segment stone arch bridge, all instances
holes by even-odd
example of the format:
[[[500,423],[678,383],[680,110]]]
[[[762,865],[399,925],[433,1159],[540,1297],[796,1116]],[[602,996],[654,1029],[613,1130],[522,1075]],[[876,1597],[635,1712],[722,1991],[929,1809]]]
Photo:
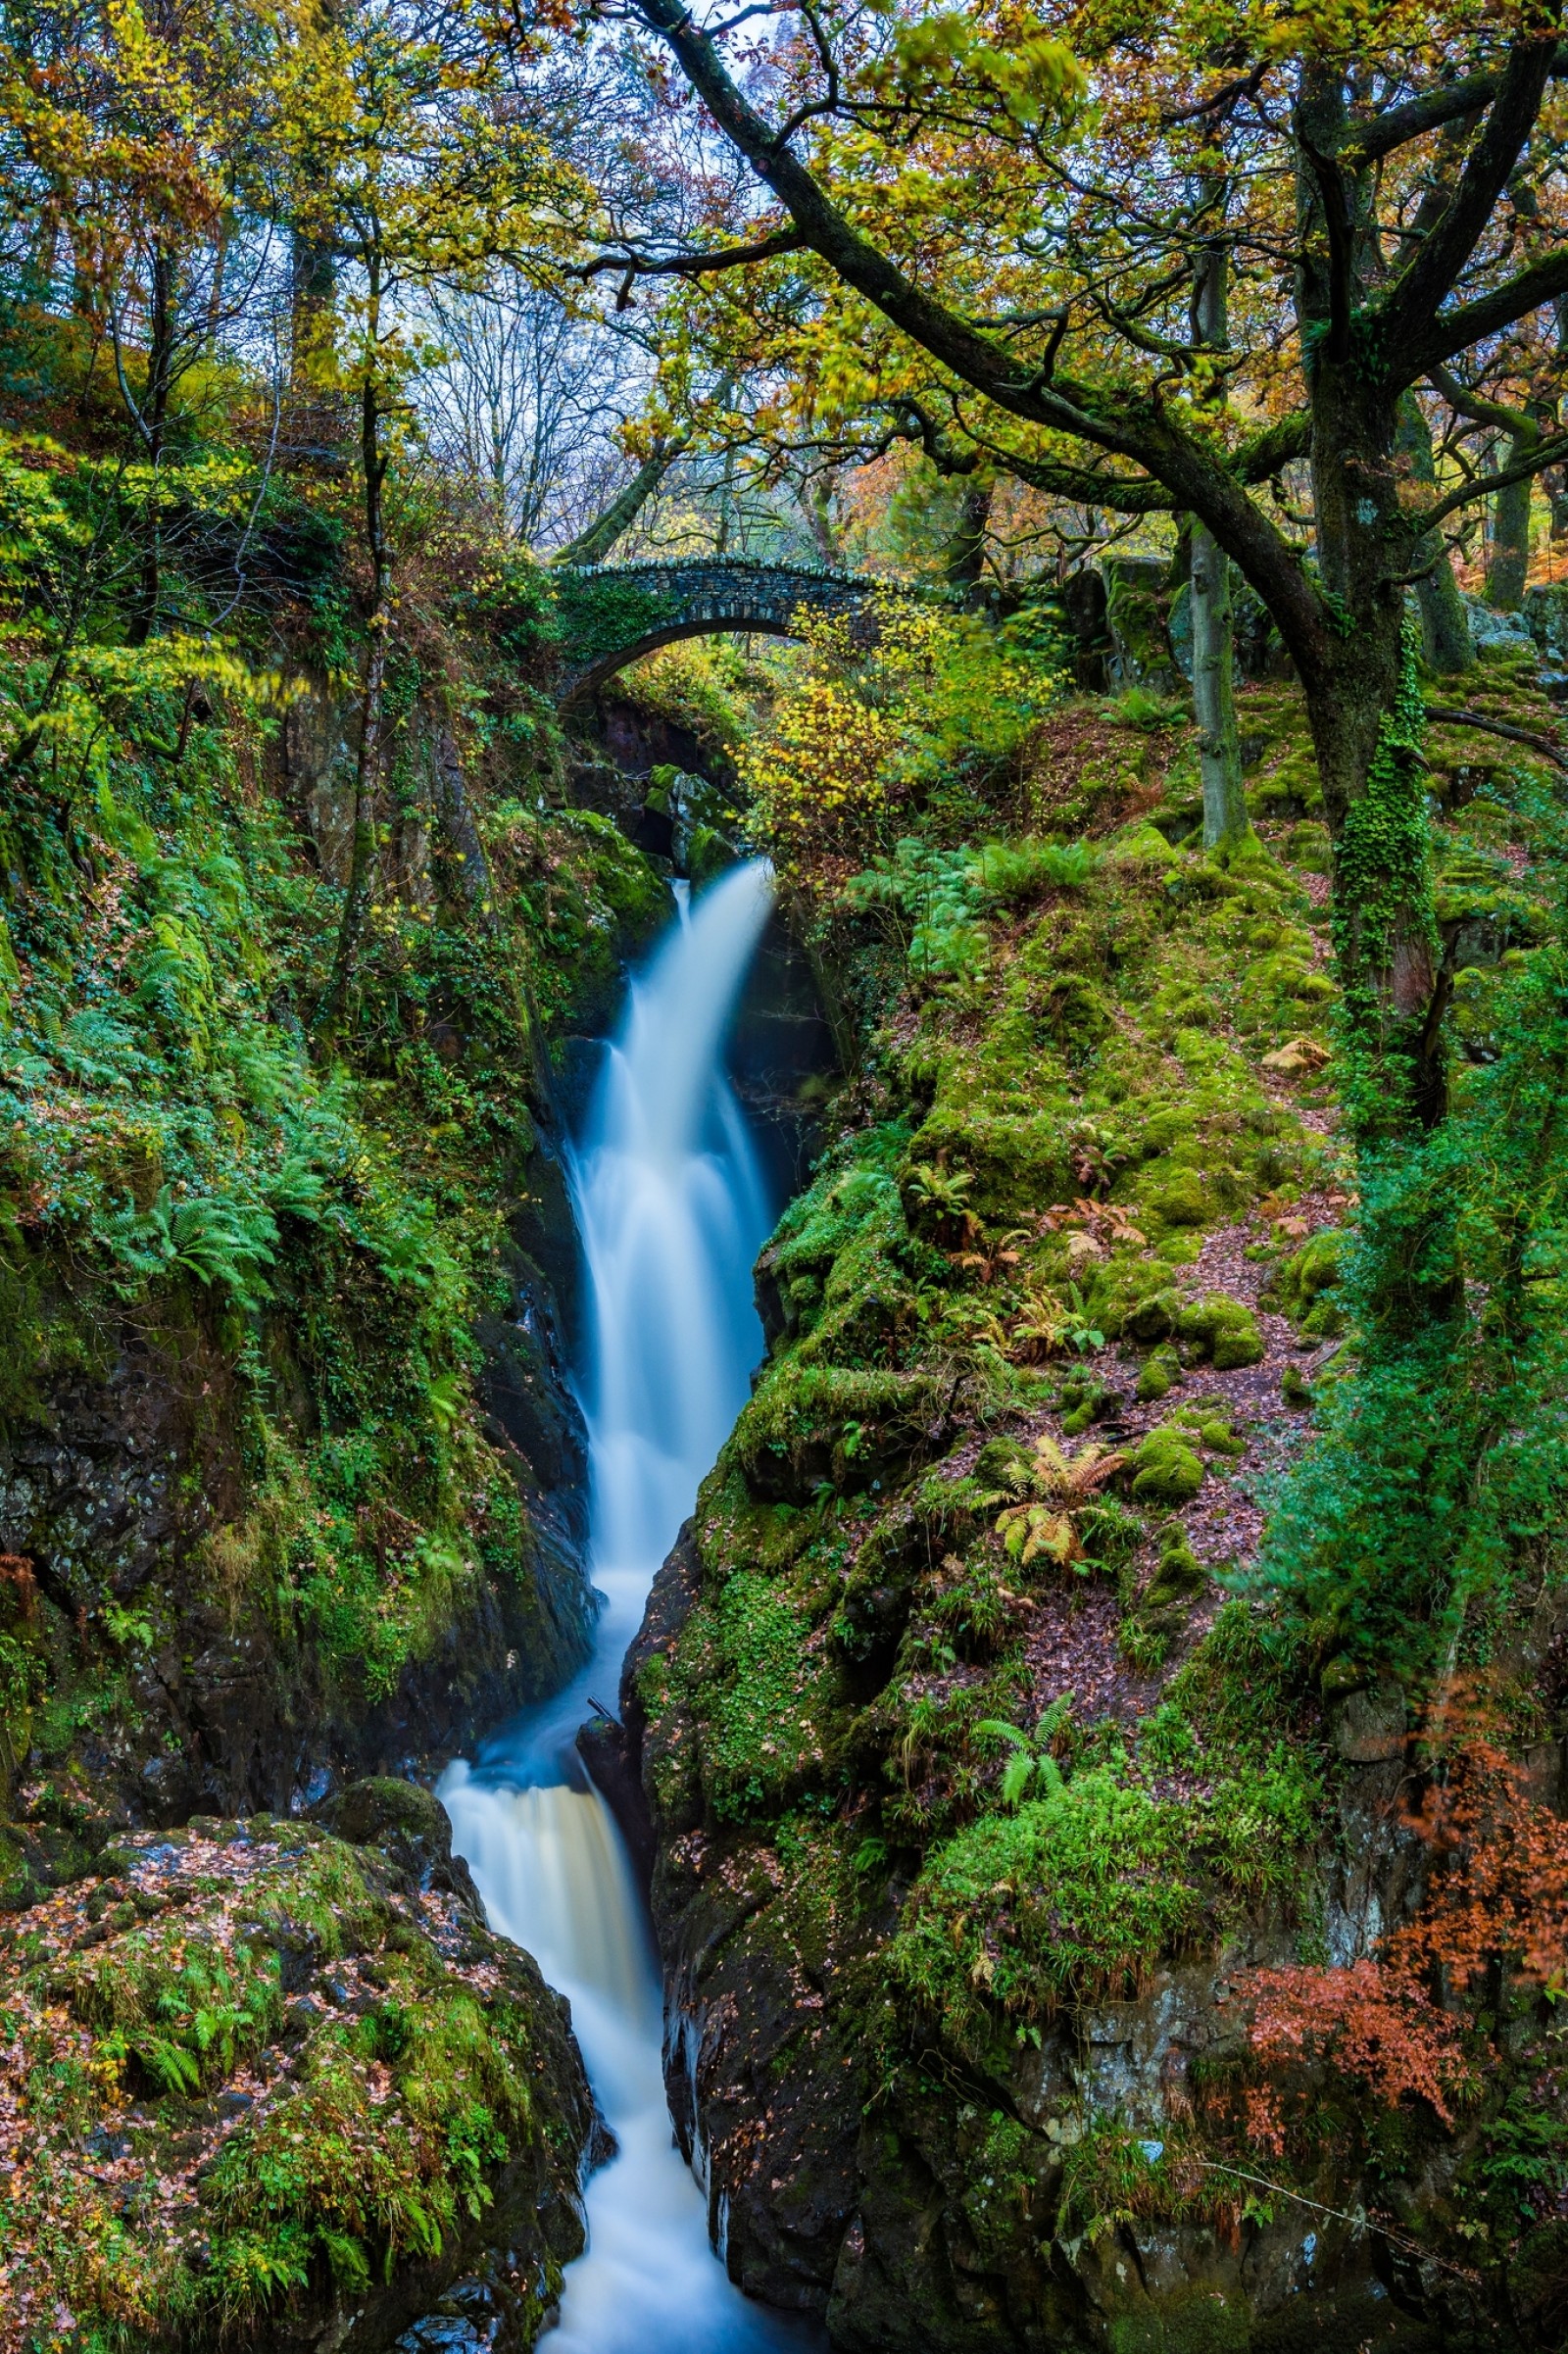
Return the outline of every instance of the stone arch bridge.
[[[735,630],[791,637],[799,634],[796,616],[804,610],[814,614],[845,615],[868,628],[872,599],[880,593],[949,600],[950,592],[923,586],[917,590],[872,575],[771,564],[755,560],[710,557],[612,565],[563,567],[549,574],[555,593],[563,658],[557,692],[563,708],[593,692],[620,669],[658,648],[684,638]]]

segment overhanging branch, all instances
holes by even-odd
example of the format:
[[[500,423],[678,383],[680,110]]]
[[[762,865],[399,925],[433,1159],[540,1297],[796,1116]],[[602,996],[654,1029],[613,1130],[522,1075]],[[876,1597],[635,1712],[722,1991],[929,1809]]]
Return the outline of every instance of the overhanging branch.
[[[649,256],[633,249],[598,254],[583,263],[566,266],[564,274],[586,282],[600,274],[619,272],[628,277],[676,275],[695,276],[757,264],[804,249],[808,240],[797,230],[780,230],[747,244],[710,249],[695,249],[667,256]]]

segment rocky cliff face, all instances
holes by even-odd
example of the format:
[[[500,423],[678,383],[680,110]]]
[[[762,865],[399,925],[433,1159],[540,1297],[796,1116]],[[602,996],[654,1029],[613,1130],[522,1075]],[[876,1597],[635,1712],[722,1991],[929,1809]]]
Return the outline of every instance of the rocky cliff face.
[[[1521,2343],[1457,2274],[1447,2277],[1406,2235],[1359,2228],[1372,2187],[1327,2164],[1295,2194],[1249,2201],[1245,2177],[1215,2166],[1174,2202],[1158,2175],[1169,2135],[1192,2120],[1194,2084],[1246,2062],[1246,2033],[1233,1990],[1244,1971],[1295,1959],[1296,1937],[1264,1922],[1238,1931],[1211,1959],[1155,1968],[1135,1997],[1074,2006],[1049,2029],[977,2066],[934,2045],[879,2082],[866,2066],[867,2011],[906,1890],[894,1884],[873,1902],[816,1901],[792,1874],[787,1848],[670,1810],[671,1758],[702,1736],[691,1715],[662,1717],[652,1737],[639,1693],[659,1689],[700,1594],[703,1573],[690,1527],[662,1569],[622,1687],[628,1751],[659,1845],[652,1899],[667,1983],[666,2085],[682,2145],[709,2186],[710,2226],[737,2281],[772,2305],[824,2316],[833,2346],[858,2354],[911,2354],[935,2344],[972,2354],[1090,2354],[1091,2349],[1295,2350],[1318,2344],[1427,2348],[1442,2343]],[[1425,1857],[1399,1826],[1398,1796],[1406,1772],[1403,1726],[1361,1696],[1339,1712],[1341,1860],[1328,1867],[1317,1897],[1343,1962],[1354,1962],[1414,1906]],[[1084,2163],[1110,2125],[1117,2140],[1125,2212],[1093,2209],[1103,2188]]]
[[[578,2154],[596,2152],[598,2126],[567,2016],[527,1956],[491,1936],[436,1801],[403,1782],[351,1785],[317,1822],[198,1818],[172,1832],[122,1836],[100,1855],[96,1870],[0,1929],[10,2035],[0,2058],[0,2162],[8,2186],[0,2347],[14,2354],[52,2331],[138,2330],[134,2343],[209,2347],[242,2334],[282,2349],[431,2347],[526,2354],[555,2310],[564,2265],[582,2249]]]
[[[527,1538],[509,1564],[478,1579],[388,1692],[368,1700],[283,1639],[270,1613],[225,1594],[212,1570],[214,1541],[240,1512],[246,1485],[240,1423],[229,1367],[200,1320],[152,1332],[108,1320],[95,1331],[93,1356],[65,1365],[0,1432],[0,1553],[26,1567],[32,1623],[46,1616],[68,1677],[91,1685],[90,1661],[71,1655],[84,1631],[159,1609],[158,1646],[127,1640],[125,1670],[98,1677],[95,1720],[82,1724],[63,1775],[41,1754],[17,1761],[24,1810],[18,1834],[31,1879],[117,1827],[184,1822],[193,1812],[289,1815],[361,1774],[427,1772],[494,1723],[565,1681],[588,1648],[597,1605],[586,1576],[586,1440],[568,1376],[567,1313],[575,1279],[575,1234],[557,1153],[541,1139],[525,1163],[498,1265],[497,1304],[477,1318],[480,1402]]]
[[[569,1677],[590,1643],[585,1435],[571,1387],[578,1251],[562,1160],[560,1046],[612,1018],[625,971],[669,918],[668,886],[610,823],[522,801],[430,692],[400,718],[380,903],[357,973],[353,1053],[311,1051],[324,969],[318,876],[342,882],[353,760],[342,701],[321,687],[298,697],[269,749],[208,713],[191,731],[189,786],[128,834],[135,854],[94,841],[108,890],[10,915],[24,988],[0,1014],[0,2350],[14,2354],[47,2328],[117,2345],[202,2348],[239,2333],[277,2346],[526,2350],[545,2326],[582,2230],[577,2182],[604,2147],[567,2017],[527,1958],[489,1936],[426,1783],[447,1757]]]

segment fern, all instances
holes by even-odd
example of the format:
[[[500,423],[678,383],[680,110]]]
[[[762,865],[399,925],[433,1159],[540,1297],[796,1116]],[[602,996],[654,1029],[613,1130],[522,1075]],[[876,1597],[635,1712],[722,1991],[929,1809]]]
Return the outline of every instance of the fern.
[[[142,1279],[177,1272],[189,1273],[206,1288],[224,1290],[241,1311],[253,1311],[269,1294],[261,1270],[272,1261],[278,1237],[275,1221],[264,1203],[209,1195],[179,1199],[167,1183],[145,1213],[126,1207],[106,1221],[106,1238],[115,1256]]]

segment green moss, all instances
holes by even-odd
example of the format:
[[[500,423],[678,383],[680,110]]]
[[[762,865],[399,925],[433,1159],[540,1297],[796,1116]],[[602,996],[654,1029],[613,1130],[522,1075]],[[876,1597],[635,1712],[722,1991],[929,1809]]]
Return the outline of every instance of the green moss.
[[[1198,1354],[1212,1362],[1217,1370],[1228,1370],[1259,1362],[1265,1353],[1263,1341],[1250,1308],[1223,1294],[1211,1294],[1184,1307],[1177,1318],[1176,1333]]]
[[[583,664],[596,657],[626,648],[658,628],[672,611],[669,597],[638,577],[591,569],[564,569],[543,575],[553,605],[552,631],[569,662]]]
[[[431,1876],[417,1861],[412,1877],[311,1827],[262,1819],[124,1839],[103,1859],[110,1872],[14,1924],[0,1945],[0,1998],[15,2031],[0,2065],[7,2097],[30,2120],[27,2196],[0,2212],[0,2250],[17,2293],[69,2302],[92,2344],[129,2348],[181,2332],[198,2344],[237,2330],[264,2330],[285,2297],[299,2309],[331,2287],[363,2295],[412,2263],[451,2265],[464,2232],[493,2200],[500,2167],[518,2163],[569,2223],[576,2141],[589,2125],[585,2090],[556,2011],[531,1966],[435,1888],[417,1909],[408,1896]],[[83,2145],[120,2144],[140,2162],[136,2179],[117,2183],[80,2160]],[[530,2250],[559,2282],[555,2244]]]
[[[1211,1202],[1200,1174],[1196,1169],[1178,1168],[1173,1171],[1152,1196],[1151,1206],[1165,1223],[1175,1226],[1203,1226],[1211,1217]]]
[[[810,1618],[788,1589],[744,1569],[727,1580],[714,1609],[703,1686],[704,1717],[702,1763],[704,1788],[717,1816],[733,1820],[781,1803],[805,1782],[819,1776],[824,1763],[823,1712],[832,1695],[832,1672],[820,1653],[809,1649]],[[696,1630],[696,1646],[704,1644],[703,1631]]]
[[[1208,1574],[1178,1528],[1162,1547],[1157,1569],[1142,1599],[1141,1616],[1172,1604],[1186,1602],[1208,1589]]]
[[[1173,1424],[1162,1424],[1146,1436],[1129,1454],[1132,1494],[1136,1500],[1174,1504],[1192,1500],[1203,1484],[1204,1468],[1188,1433]]]
[[[1337,1230],[1325,1230],[1314,1235],[1284,1264],[1271,1290],[1281,1308],[1300,1325],[1305,1337],[1331,1337],[1344,1330],[1344,1316],[1331,1296],[1345,1266],[1346,1237]]]
[[[1200,1897],[1189,1877],[1181,1815],[1104,1768],[1084,1772],[1046,1797],[1029,1801],[1010,1817],[986,1817],[931,1854],[887,1953],[892,1982],[935,2020],[957,2048],[980,2057],[991,2041],[995,2012],[1036,2020],[1067,1998],[1126,1991],[1198,1920]]]
[[[851,1369],[790,1359],[771,1367],[737,1422],[728,1449],[758,1496],[805,1499],[823,1479],[864,1483],[915,1449],[934,1397],[931,1378],[923,1373]]]

